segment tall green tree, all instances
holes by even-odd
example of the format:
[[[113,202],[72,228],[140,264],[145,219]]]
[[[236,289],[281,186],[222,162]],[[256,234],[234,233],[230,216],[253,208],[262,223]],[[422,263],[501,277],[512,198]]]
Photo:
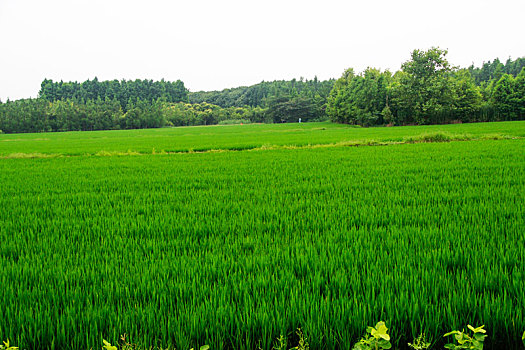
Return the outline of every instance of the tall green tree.
[[[450,78],[450,81],[453,93],[453,114],[455,119],[464,122],[479,121],[480,110],[482,107],[483,98],[480,89],[476,84],[469,71],[465,69],[456,71]]]
[[[411,59],[402,65],[402,71],[406,73],[400,76],[399,94],[398,98],[408,110],[412,120],[417,124],[427,124],[439,122],[443,122],[443,117],[450,113],[453,109],[453,93],[449,79],[450,76],[451,66],[446,58],[447,50],[442,50],[434,47],[426,51],[418,50],[414,50],[411,55]]]
[[[517,118],[518,113],[517,108],[519,108],[519,103],[516,99],[515,80],[513,76],[508,74],[505,74],[496,82],[492,96],[493,103],[498,113],[499,118],[503,120],[513,120]]]
[[[352,70],[346,70],[341,78],[337,80],[328,100],[327,113],[333,121],[338,122],[368,126],[372,125],[383,124],[383,115],[391,116],[387,113],[388,95],[388,88],[392,77],[389,71],[383,72],[372,68],[368,68],[361,74],[355,75]]]

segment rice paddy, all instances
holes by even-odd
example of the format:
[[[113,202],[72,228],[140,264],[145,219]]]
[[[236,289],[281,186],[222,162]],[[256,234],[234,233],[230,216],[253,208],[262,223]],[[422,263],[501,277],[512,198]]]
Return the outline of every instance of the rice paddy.
[[[486,349],[520,349],[525,318],[525,123],[519,122],[366,129],[327,124],[252,125],[48,134],[0,135],[0,309],[0,340],[8,339],[22,349],[100,349],[103,338],[115,343],[124,332],[136,344],[187,349],[208,343],[212,349],[271,349],[280,334],[296,340],[295,329],[302,328],[312,349],[350,349],[368,327],[383,319],[391,331],[393,348],[402,349],[423,331],[431,339],[434,349],[441,349],[447,331],[485,324],[488,334]],[[344,147],[351,145],[382,144],[386,147]]]

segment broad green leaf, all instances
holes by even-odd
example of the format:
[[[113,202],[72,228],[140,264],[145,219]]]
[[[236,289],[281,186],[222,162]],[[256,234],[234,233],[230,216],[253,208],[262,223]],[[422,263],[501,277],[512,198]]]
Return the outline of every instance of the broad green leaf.
[[[381,338],[387,341],[390,341],[391,337],[390,339],[390,335],[389,335],[385,333],[386,334],[379,334]]]
[[[119,349],[115,346],[112,346],[109,342],[103,339],[104,346],[103,347],[107,350],[117,350]]]
[[[475,333],[486,333],[486,331],[484,328],[483,330],[484,326],[485,325],[479,326],[481,327],[473,328],[472,326],[468,325],[469,329],[470,329]]]
[[[388,329],[384,324],[380,326],[377,329],[378,333],[382,334],[386,334],[386,333]]]
[[[209,350],[210,348],[210,346],[208,345],[204,345],[200,347],[200,350]]]
[[[383,346],[382,344],[382,349],[390,349],[392,348],[392,344],[389,342],[385,343]]]
[[[370,334],[375,338],[378,339],[380,338],[380,334],[379,334],[378,330],[374,329],[373,328]]]
[[[449,332],[444,335],[444,337],[450,336],[456,334],[460,333],[458,332],[460,331],[452,331],[450,332]]]
[[[376,323],[375,328],[378,329],[382,326],[385,326],[386,328],[385,323],[384,321],[380,321]]]
[[[483,342],[484,340],[484,339],[488,336],[480,333],[475,333],[473,337],[477,340]]]

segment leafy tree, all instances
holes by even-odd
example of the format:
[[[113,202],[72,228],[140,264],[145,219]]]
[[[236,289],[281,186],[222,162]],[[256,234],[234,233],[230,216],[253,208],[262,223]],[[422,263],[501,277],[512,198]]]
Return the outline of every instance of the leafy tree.
[[[516,119],[519,107],[519,100],[516,99],[515,80],[510,74],[505,74],[496,82],[492,96],[493,103],[501,119],[508,120],[512,120]]]
[[[274,97],[269,100],[267,114],[275,123],[290,122],[296,122],[300,119],[305,122],[312,119],[316,116],[316,107],[310,99],[304,97],[287,95],[287,96]]]
[[[449,113],[452,109],[453,103],[452,91],[449,81],[449,73],[452,69],[446,58],[447,51],[436,48],[432,48],[426,51],[416,50],[412,52],[411,59],[402,65],[402,69],[406,74],[401,76],[401,82],[400,89],[402,90],[399,98],[404,100],[404,104],[409,110],[415,123],[420,124],[429,124],[435,122],[442,122],[442,115]]]
[[[343,75],[336,83],[328,100],[328,114],[333,121],[367,126],[379,124],[383,124],[383,112],[387,106],[388,96],[388,86],[391,79],[391,75],[388,71],[383,73],[376,69],[369,68],[359,75],[353,74],[353,70],[347,70]]]
[[[453,107],[455,119],[462,121],[477,121],[477,117],[482,106],[483,98],[479,87],[475,85],[475,83],[469,71],[463,69],[456,72],[451,76],[450,80],[453,96]]]

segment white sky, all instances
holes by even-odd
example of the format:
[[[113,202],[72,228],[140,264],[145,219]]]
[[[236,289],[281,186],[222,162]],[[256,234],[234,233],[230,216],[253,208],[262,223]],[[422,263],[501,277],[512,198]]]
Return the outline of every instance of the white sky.
[[[348,66],[360,71],[369,66],[396,71],[408,59],[411,51],[436,46],[449,49],[448,59],[453,65],[467,66],[473,63],[477,65],[497,57],[503,60],[525,56],[525,0],[443,0],[439,1],[411,0],[310,1],[306,0],[195,0],[179,1],[143,0],[0,0],[0,100],[36,97],[42,80],[46,78],[68,81],[83,81],[97,76],[99,80],[126,79],[182,80],[191,91],[220,89],[274,80],[304,77],[310,79],[317,75],[319,79],[338,78]]]

